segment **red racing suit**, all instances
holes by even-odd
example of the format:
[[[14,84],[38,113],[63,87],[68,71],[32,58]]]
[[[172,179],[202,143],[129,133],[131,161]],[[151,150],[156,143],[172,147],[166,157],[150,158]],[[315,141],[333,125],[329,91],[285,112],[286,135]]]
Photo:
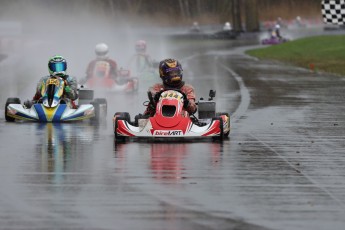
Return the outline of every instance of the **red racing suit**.
[[[168,89],[174,90],[174,89],[178,90],[182,92],[186,95],[189,102],[188,106],[187,106],[186,110],[189,114],[193,114],[196,112],[197,108],[195,101],[196,96],[195,95],[194,88],[190,85],[183,82],[182,83],[180,87],[173,88],[165,85],[161,83],[157,83],[150,87],[149,90],[152,94],[153,98],[157,92],[158,93],[163,90],[170,90]],[[155,109],[156,105],[151,105],[153,104],[149,103],[146,110],[145,109],[144,115],[148,115],[153,116],[155,113]]]
[[[148,54],[142,53],[138,53],[131,57],[131,58],[128,63],[128,68],[132,70],[135,76],[136,75],[140,74],[146,71],[150,71],[153,67],[153,63],[150,56]]]
[[[106,58],[97,58],[89,63],[86,72],[86,80],[92,77],[94,72],[95,67],[98,62],[102,62],[103,61],[109,63],[110,67],[110,74],[113,79],[116,79],[117,75],[117,63],[113,60],[109,58],[105,57]]]

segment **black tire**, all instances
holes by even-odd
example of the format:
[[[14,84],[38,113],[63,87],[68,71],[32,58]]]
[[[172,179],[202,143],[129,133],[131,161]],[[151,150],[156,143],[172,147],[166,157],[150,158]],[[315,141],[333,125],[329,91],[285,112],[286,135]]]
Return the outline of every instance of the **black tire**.
[[[115,139],[117,142],[123,142],[127,139],[126,138],[125,136],[118,135],[116,131],[118,127],[118,120],[122,120],[122,118],[116,118],[115,121],[114,129]]]
[[[148,115],[139,114],[135,116],[133,125],[138,127],[139,125],[139,119],[148,119],[149,117],[149,115]]]
[[[130,122],[130,114],[127,112],[116,112],[114,115],[115,118],[116,116],[114,123],[115,121],[114,129],[115,139],[118,141],[125,141],[126,137],[124,136],[118,135],[116,131],[118,126],[118,120],[124,120],[128,122]]]
[[[121,119],[128,121],[126,122],[130,122],[130,114],[127,112],[117,112],[114,114],[114,118],[116,116],[119,118],[123,118]]]
[[[106,98],[95,98],[94,101],[96,101],[101,104],[106,104],[107,106],[107,102]]]
[[[100,120],[100,104],[98,102],[94,101],[90,102],[90,104],[94,106],[94,108],[95,116],[91,118],[91,121],[94,121],[99,122]]]
[[[7,115],[8,108],[7,108],[9,104],[21,104],[21,102],[19,98],[8,98],[5,105],[5,117],[6,121],[10,122],[14,122],[15,120],[16,119]]]
[[[225,115],[230,118],[229,113],[223,112],[219,113],[216,113],[217,118],[218,117],[224,115]],[[224,137],[228,137],[230,133],[230,131],[229,131],[225,133],[224,132]]]
[[[107,115],[107,111],[108,105],[107,107],[107,102],[106,98],[95,98],[94,101],[98,103],[100,106],[103,105],[105,106],[104,114],[105,113],[104,115],[106,116]]]
[[[223,129],[223,121],[221,117],[216,117],[212,119],[212,121],[215,120],[219,120],[220,124],[218,125],[220,125],[220,129],[221,131],[219,136],[215,136],[214,135],[213,140],[218,141],[223,141],[224,136]]]

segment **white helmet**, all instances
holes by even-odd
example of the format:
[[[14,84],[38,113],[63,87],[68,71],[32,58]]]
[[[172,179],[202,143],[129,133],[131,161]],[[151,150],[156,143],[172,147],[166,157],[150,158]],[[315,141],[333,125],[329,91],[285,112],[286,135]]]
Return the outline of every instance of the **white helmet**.
[[[108,46],[104,43],[100,43],[96,45],[95,50],[96,55],[100,57],[104,57],[108,52],[109,50]]]
[[[135,46],[135,50],[139,53],[145,53],[146,51],[147,45],[145,40],[138,40],[137,42],[136,40]]]
[[[231,30],[231,26],[230,22],[226,22],[224,25],[223,30]]]

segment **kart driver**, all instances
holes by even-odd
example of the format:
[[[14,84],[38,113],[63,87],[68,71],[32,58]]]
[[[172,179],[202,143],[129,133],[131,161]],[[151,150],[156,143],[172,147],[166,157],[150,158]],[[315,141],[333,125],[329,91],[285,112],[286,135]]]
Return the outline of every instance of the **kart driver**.
[[[38,100],[42,97],[41,92],[42,82],[47,79],[53,76],[57,76],[63,78],[65,81],[64,96],[66,99],[70,99],[73,108],[77,108],[74,102],[78,97],[77,84],[76,78],[66,74],[67,64],[66,60],[61,56],[57,55],[49,59],[48,64],[48,69],[50,74],[51,75],[42,77],[37,84],[36,93],[33,98],[33,102]]]
[[[228,31],[232,30],[232,28],[230,22],[226,22],[223,27],[223,31]]]
[[[154,84],[149,90],[152,94],[154,100],[153,105],[150,101],[144,114],[145,115],[153,116],[155,113],[155,108],[158,101],[161,93],[165,90],[169,90],[170,89],[175,90],[179,90],[184,96],[184,103],[183,108],[190,114],[194,114],[197,109],[195,102],[195,94],[194,89],[191,85],[187,84],[182,80],[183,74],[183,70],[181,64],[177,60],[173,59],[165,59],[159,63],[159,71],[160,77],[163,82]]]
[[[190,31],[195,32],[200,32],[200,28],[198,23],[199,22],[195,21],[190,29]]]
[[[274,31],[277,37],[280,39],[282,38],[280,32],[280,25],[278,24],[275,25],[275,30]]]
[[[108,45],[104,43],[100,43],[95,46],[95,50],[96,58],[88,64],[88,66],[86,72],[86,77],[85,82],[93,76],[94,70],[98,62],[105,62],[110,68],[110,76],[112,79],[116,79],[117,77],[117,63],[113,60],[107,56],[107,55],[109,51]]]
[[[146,71],[150,71],[153,67],[153,63],[150,56],[148,55],[146,51],[147,49],[147,45],[145,40],[137,40],[135,44],[135,49],[136,53],[133,55],[129,61],[129,68],[133,70],[135,75],[142,73]]]

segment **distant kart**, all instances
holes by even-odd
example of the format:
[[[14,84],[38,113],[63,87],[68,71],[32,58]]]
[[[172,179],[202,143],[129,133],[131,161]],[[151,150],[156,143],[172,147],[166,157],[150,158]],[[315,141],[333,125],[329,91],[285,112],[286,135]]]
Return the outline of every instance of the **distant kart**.
[[[50,77],[42,82],[42,90],[41,94],[43,95],[38,101],[27,103],[21,104],[20,98],[8,98],[6,102],[5,109],[5,117],[6,121],[11,122],[18,120],[24,120],[40,122],[63,122],[80,120],[91,119],[95,116],[94,106],[91,104],[87,104],[81,105],[77,108],[74,108],[69,101],[63,98],[65,83],[63,79],[59,77]]]
[[[215,102],[212,100],[215,95],[215,91],[210,90],[210,97],[208,101],[204,101],[202,97],[198,103],[198,118],[194,116],[190,116],[183,108],[183,100],[185,100],[181,92],[173,90],[168,90],[161,93],[160,99],[157,103],[155,116],[151,117],[144,116],[140,114],[136,116],[134,121],[131,121],[129,113],[125,112],[116,112],[113,119],[114,132],[116,140],[125,140],[127,138],[189,138],[205,138],[210,137],[216,140],[223,140],[223,138],[228,137],[230,132],[230,118],[228,113],[215,113]],[[149,94],[150,101],[153,102],[152,95]]]
[[[238,36],[240,34],[232,30],[221,30],[223,31],[219,31],[211,35],[210,34],[211,38],[220,39],[236,39]]]
[[[201,33],[202,32],[200,28],[196,27],[193,27],[189,29],[189,33]]]
[[[119,69],[117,78],[113,78],[110,73],[110,64],[105,61],[97,61],[92,76],[86,80],[86,82],[82,85],[86,88],[93,89],[101,89],[110,92],[118,92],[129,93],[138,91],[138,86],[139,82],[137,77],[131,77],[129,70],[123,69]]]
[[[290,40],[285,38],[273,37],[272,35],[272,37],[265,39],[262,40],[262,44],[265,45],[275,45],[287,42]]]

